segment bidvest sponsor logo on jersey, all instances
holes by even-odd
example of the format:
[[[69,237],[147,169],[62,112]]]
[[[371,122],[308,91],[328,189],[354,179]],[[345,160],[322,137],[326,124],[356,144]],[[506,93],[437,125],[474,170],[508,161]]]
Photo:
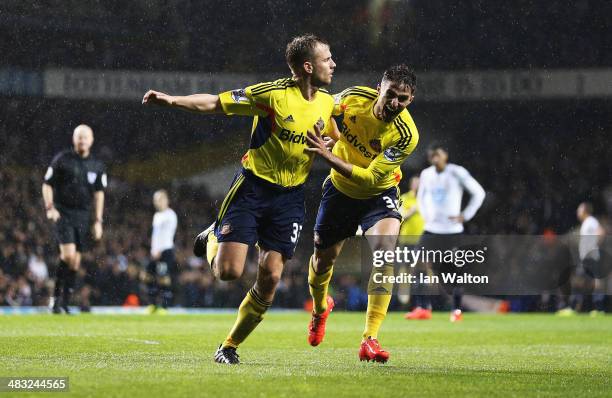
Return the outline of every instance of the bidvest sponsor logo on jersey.
[[[351,134],[350,130],[344,122],[342,124],[342,133],[346,139],[348,143],[352,144],[352,146],[360,151],[364,157],[369,158],[373,158],[377,155],[369,151],[365,144],[359,141],[356,134]]]
[[[293,131],[283,128],[280,133],[279,136],[280,140],[285,141],[286,141],[297,144],[301,144],[306,145],[307,142],[304,133],[300,132],[299,133],[294,131]]]
[[[298,132],[284,128],[282,128],[279,135],[280,140],[287,141],[292,143],[306,145],[307,143],[306,136],[304,132]],[[325,124],[321,116],[316,123],[321,131],[325,128]],[[290,114],[283,122],[294,122],[294,118]]]

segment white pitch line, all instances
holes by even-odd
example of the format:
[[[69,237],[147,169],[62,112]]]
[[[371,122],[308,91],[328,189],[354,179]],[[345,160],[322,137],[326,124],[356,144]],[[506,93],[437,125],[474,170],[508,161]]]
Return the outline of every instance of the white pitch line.
[[[131,338],[127,338],[129,339],[125,339],[125,340],[133,342],[141,343],[149,345],[157,345],[161,344],[157,341],[151,340],[143,340]]]

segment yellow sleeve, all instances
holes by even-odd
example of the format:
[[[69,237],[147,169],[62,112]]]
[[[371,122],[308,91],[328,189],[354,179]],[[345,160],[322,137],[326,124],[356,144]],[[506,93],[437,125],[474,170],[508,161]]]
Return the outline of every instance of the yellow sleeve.
[[[344,113],[349,106],[355,103],[355,101],[360,102],[367,102],[370,100],[375,100],[379,94],[375,90],[365,86],[353,86],[348,88],[337,94],[333,95],[334,99],[334,108],[333,115],[338,116]]]
[[[338,116],[344,113],[345,110],[347,106],[346,104],[347,96],[347,92],[350,88],[338,93],[333,95],[334,101],[334,106],[332,115],[334,116]]]
[[[381,154],[377,155],[367,168],[365,168],[353,165],[351,178],[359,184],[367,186],[373,186],[385,178],[404,162],[409,155],[413,152],[417,145],[419,138],[418,133],[414,133],[411,140],[404,146],[401,142],[396,142],[394,146],[387,147]]]
[[[277,82],[269,82],[265,83],[261,83],[250,86],[243,89],[238,89],[221,93],[219,96],[222,107],[225,114],[230,115],[261,116],[265,116],[269,114],[271,110],[271,97],[274,90],[277,86]]]

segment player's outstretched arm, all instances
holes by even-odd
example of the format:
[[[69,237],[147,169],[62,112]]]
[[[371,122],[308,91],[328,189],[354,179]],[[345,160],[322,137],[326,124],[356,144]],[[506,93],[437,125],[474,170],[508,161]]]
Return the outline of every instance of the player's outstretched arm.
[[[142,102],[145,105],[154,104],[193,112],[209,114],[219,113],[223,113],[220,99],[218,95],[206,94],[196,94],[185,96],[174,96],[161,92],[153,90],[149,90],[144,96]]]

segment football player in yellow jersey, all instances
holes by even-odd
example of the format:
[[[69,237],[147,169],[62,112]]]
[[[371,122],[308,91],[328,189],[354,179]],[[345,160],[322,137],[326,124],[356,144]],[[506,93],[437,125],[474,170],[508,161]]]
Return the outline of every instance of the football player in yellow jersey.
[[[374,250],[394,250],[402,219],[398,207],[398,185],[402,175],[400,165],[415,150],[419,137],[415,124],[406,108],[413,100],[416,87],[416,75],[407,65],[397,65],[386,70],[377,89],[365,87],[352,87],[335,96],[336,103],[334,115],[342,115],[341,127],[335,138],[337,141],[332,151],[328,150],[318,130],[308,134],[309,150],[321,156],[331,165],[332,169],[323,186],[323,192],[315,227],[315,249],[309,265],[309,285],[314,307],[309,329],[308,341],[313,346],[320,344],[324,338],[326,320],[334,305],[333,299],[326,294],[333,270],[333,265],[342,248],[345,239],[355,235],[359,225]],[[368,304],[365,328],[359,354],[360,360],[387,362],[390,353],[383,351],[377,339],[378,331],[385,317],[391,297],[392,287],[388,284],[376,284],[371,276],[368,288]],[[388,264],[373,272],[385,275],[393,273],[393,266]]]
[[[401,205],[400,210],[403,220],[400,228],[399,243],[404,246],[408,246],[415,247],[419,242],[424,231],[425,222],[423,217],[419,210],[417,200],[417,193],[419,186],[419,176],[412,176],[409,181],[410,190],[400,196]],[[425,289],[422,284],[417,283],[408,285],[401,285],[398,290],[398,299],[404,300],[407,304],[411,294],[413,296],[415,308],[421,308],[423,300],[421,292]],[[431,311],[415,311],[405,314],[405,319],[414,319],[414,315],[418,315],[419,319],[427,319],[431,318]],[[404,266],[400,267],[399,273],[409,273],[416,274],[420,269],[424,267],[426,272],[431,273],[431,269],[422,264],[418,264],[416,268],[411,268]]]
[[[409,183],[410,190],[400,196],[400,204],[401,202],[400,212],[403,218],[400,229],[400,235],[399,239],[402,244],[411,245],[417,245],[424,230],[425,221],[418,208],[417,199],[417,192],[419,184],[419,176],[414,176],[410,178]]]
[[[249,246],[257,243],[260,249],[258,271],[256,281],[241,304],[237,319],[227,338],[219,347],[214,357],[217,363],[239,364],[236,349],[256,327],[271,304],[286,260],[292,258],[300,233],[304,218],[304,193],[303,186],[312,165],[314,153],[304,151],[307,147],[306,133],[316,125],[322,132],[332,128],[331,118],[334,106],[334,98],[321,88],[329,85],[336,65],[332,59],[329,45],[324,40],[313,35],[303,35],[293,39],[286,47],[286,59],[294,77],[254,85],[216,95],[200,94],[185,96],[172,96],[151,90],[143,97],[143,103],[155,103],[202,113],[224,113],[228,115],[249,115],[254,117],[249,149],[242,158],[242,168],[235,176],[215,222],[198,236],[194,244],[194,254],[201,256],[205,254],[216,277],[227,282],[242,276]]]

